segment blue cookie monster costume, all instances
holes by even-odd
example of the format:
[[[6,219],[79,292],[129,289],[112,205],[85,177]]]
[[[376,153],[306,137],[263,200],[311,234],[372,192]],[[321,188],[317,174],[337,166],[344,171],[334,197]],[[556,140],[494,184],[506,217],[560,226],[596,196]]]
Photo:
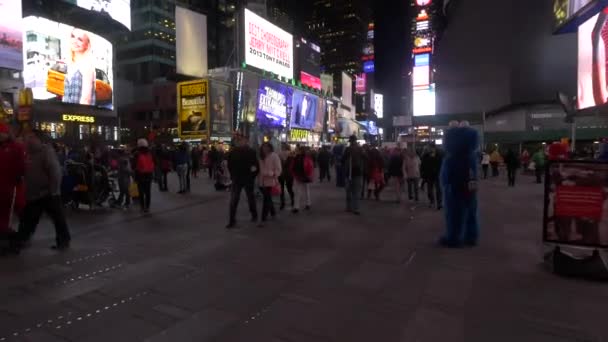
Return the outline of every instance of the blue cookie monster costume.
[[[441,245],[448,247],[460,247],[464,245],[473,246],[477,244],[479,236],[478,204],[476,186],[476,182],[478,175],[478,155],[479,137],[477,131],[465,124],[448,128],[444,137],[445,156],[441,167],[440,180],[443,191],[446,225],[445,235],[439,241]]]

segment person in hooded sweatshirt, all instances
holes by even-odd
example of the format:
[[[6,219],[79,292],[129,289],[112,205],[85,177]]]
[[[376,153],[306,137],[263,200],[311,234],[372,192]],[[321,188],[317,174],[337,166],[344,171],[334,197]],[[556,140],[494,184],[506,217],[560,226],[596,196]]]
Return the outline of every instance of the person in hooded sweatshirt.
[[[141,210],[144,213],[148,213],[150,209],[151,199],[151,187],[153,179],[153,175],[155,168],[154,158],[149,148],[148,141],[142,138],[137,141],[137,148],[134,154],[132,165],[135,165],[135,179],[137,183],[139,195]]]
[[[61,199],[61,192],[62,170],[55,152],[52,147],[42,142],[44,137],[41,131],[35,130],[26,134],[25,138],[27,146],[27,157],[25,177],[26,191],[26,205],[23,216],[23,220],[18,233],[19,245],[23,247],[28,246],[43,213],[47,214],[55,226],[56,236],[56,243],[52,248],[60,251],[69,248],[71,239]]]

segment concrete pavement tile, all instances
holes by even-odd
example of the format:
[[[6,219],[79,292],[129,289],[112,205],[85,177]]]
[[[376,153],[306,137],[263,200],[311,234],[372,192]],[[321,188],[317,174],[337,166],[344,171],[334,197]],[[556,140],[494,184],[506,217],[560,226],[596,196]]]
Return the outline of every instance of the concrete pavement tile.
[[[44,331],[35,331],[24,334],[20,338],[20,340],[26,342],[66,342],[67,340],[63,338]]]
[[[175,318],[179,320],[181,320],[192,315],[192,312],[189,311],[182,308],[171,305],[165,304],[160,304],[153,307],[153,310],[157,311],[164,314]]]
[[[424,341],[445,341],[462,342],[466,341],[464,333],[464,318],[461,316],[451,315],[431,309],[426,308],[422,305],[416,312],[413,318],[410,320],[402,331],[401,338],[401,342]]]
[[[345,280],[345,284],[370,291],[378,291],[383,287],[390,278],[395,277],[399,272],[402,266],[396,265],[383,264],[374,262],[364,262],[359,269],[349,275]]]
[[[159,342],[192,341],[200,342],[209,341],[230,325],[234,323],[238,319],[235,315],[225,312],[213,309],[206,309],[175,325],[155,335],[150,336],[144,341],[149,342]]]
[[[437,301],[451,306],[464,307],[471,293],[473,274],[467,271],[461,271],[445,268],[439,268],[432,271],[431,272],[425,295],[433,298]]]

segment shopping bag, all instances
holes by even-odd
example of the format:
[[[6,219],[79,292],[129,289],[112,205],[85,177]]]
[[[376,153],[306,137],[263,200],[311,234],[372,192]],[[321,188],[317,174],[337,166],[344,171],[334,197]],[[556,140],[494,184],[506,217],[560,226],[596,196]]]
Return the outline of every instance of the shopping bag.
[[[281,190],[280,185],[277,184],[271,188],[271,195],[274,196],[280,196],[281,194]]]
[[[139,197],[139,193],[138,186],[136,182],[132,182],[129,187],[129,194],[131,198],[137,198]]]

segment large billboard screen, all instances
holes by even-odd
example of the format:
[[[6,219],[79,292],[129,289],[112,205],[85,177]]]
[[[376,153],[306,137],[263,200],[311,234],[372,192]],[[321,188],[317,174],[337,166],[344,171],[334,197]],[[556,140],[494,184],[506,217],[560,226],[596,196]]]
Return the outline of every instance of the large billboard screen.
[[[578,109],[582,109],[595,106],[601,105],[607,102],[608,96],[607,68],[606,47],[606,42],[603,37],[603,33],[608,27],[607,15],[605,11],[591,18],[578,28],[578,96],[577,103]]]
[[[298,59],[298,67],[301,83],[314,89],[321,90],[321,81],[320,77],[321,71],[320,65],[321,51],[319,46],[311,42],[309,42],[304,39],[300,39],[296,44],[296,47]]]
[[[22,14],[21,1],[11,0],[0,0],[0,67],[16,70],[22,70],[23,66],[23,57],[22,46],[23,42],[22,25]]]
[[[213,80],[210,83],[210,111],[211,133],[212,137],[229,137],[232,135],[233,127],[233,105],[232,96],[233,92],[231,84],[226,83]]]
[[[25,87],[31,88],[35,99],[93,106],[108,109],[113,109],[113,80],[112,45],[105,39],[90,32],[71,26],[38,17],[27,17],[23,19],[25,64],[23,74]]]
[[[258,103],[256,115],[258,124],[263,127],[285,127],[287,123],[287,106],[292,103],[293,88],[277,82],[266,80],[261,80],[258,95]]]
[[[293,59],[293,36],[249,10],[245,8],[245,30],[244,34],[245,46],[244,54],[246,64],[259,69],[271,72],[287,79],[293,79],[294,70]]]
[[[311,130],[315,125],[318,97],[308,93],[299,90],[295,90],[292,97],[291,116],[290,125],[291,123],[291,128],[299,128]]]
[[[436,111],[436,104],[434,84],[431,84],[430,88],[419,90],[413,90],[413,116],[422,116],[435,115]]]
[[[181,82],[177,84],[178,110],[178,134],[181,139],[201,139],[205,140],[209,138],[209,120],[208,91],[209,89],[207,80],[197,80],[195,81]]]
[[[555,19],[556,26],[559,26],[570,20],[573,17],[583,8],[594,0],[554,0],[553,10]]]
[[[545,242],[549,242],[581,246],[607,248],[608,244],[608,187],[608,164],[596,162],[574,161],[560,161],[551,163],[547,172],[548,176],[546,182],[543,238]]]
[[[78,6],[79,7],[104,14],[119,22],[129,29],[131,29],[131,11],[130,0],[64,0],[64,1]]]
[[[207,16],[187,9],[182,7],[176,6],[175,10],[176,24],[176,68],[178,74],[186,75],[200,78],[208,74],[207,25]]]

